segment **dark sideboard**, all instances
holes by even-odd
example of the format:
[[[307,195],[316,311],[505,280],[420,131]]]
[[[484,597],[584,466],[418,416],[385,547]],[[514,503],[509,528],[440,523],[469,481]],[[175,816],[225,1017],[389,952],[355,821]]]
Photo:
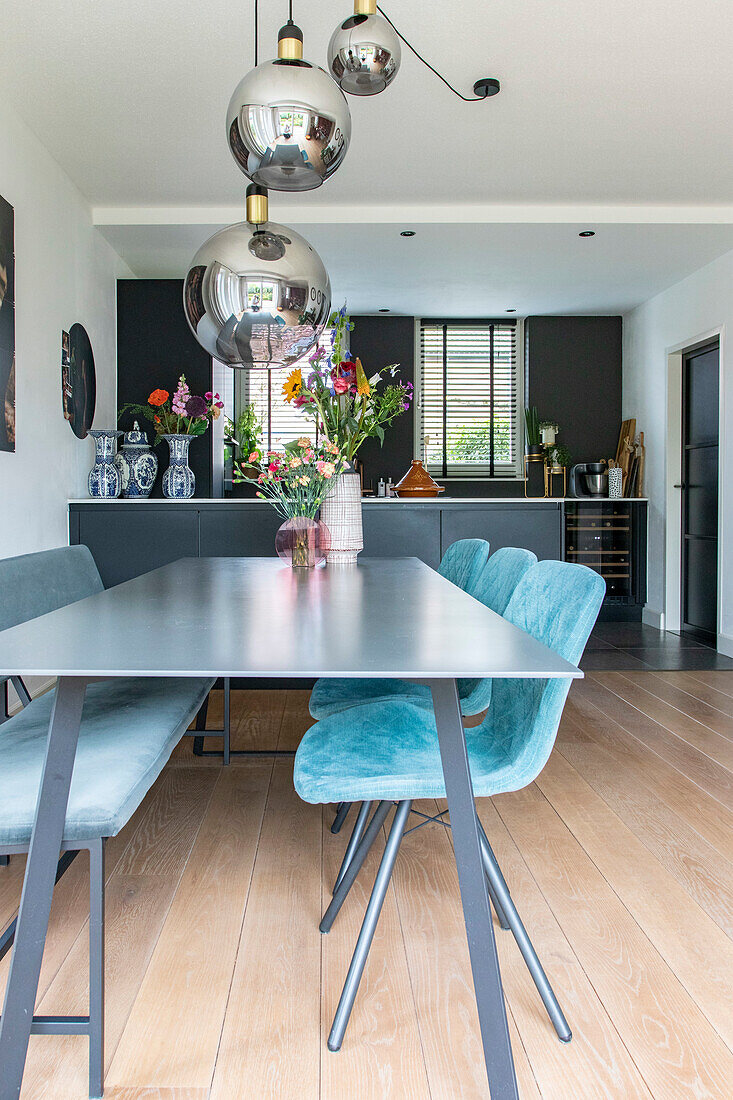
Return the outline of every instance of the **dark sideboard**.
[[[608,592],[601,617],[638,621],[646,598],[646,501],[609,502],[546,500],[498,500],[363,501],[364,556],[416,556],[436,568],[449,544],[464,538],[486,538],[494,551],[504,546],[521,546],[533,550],[540,559],[582,560],[607,577]],[[274,537],[281,520],[270,506],[257,500],[211,500],[195,498],[187,501],[148,500],[74,501],[69,504],[69,543],[89,546],[107,588],[185,556],[273,556]],[[582,544],[568,541],[568,532],[579,525],[578,516],[587,516]]]

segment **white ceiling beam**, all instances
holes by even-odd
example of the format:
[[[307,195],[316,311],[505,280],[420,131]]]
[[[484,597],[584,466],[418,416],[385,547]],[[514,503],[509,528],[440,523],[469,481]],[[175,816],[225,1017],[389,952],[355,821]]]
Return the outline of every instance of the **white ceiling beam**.
[[[280,198],[279,193],[271,192],[271,210],[273,219],[281,223],[312,224],[399,224],[407,226],[419,224],[610,224],[733,225],[733,205],[647,205],[471,204],[467,203],[382,205],[374,204],[329,204],[311,205],[301,200],[297,203]],[[96,206],[92,208],[93,223],[99,226],[122,225],[222,225],[244,220],[244,201],[241,206]]]

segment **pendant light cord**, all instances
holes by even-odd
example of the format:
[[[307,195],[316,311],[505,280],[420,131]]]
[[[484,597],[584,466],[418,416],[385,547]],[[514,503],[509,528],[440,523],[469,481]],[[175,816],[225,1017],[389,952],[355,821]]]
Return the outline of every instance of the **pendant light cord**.
[[[393,29],[399,38],[411,51],[423,65],[424,65],[436,76],[457,96],[465,102],[484,102],[484,97],[480,96],[468,97],[464,95],[453,86],[449,82],[445,77],[424,58],[400,32],[383,9],[377,3],[377,10]]]
[[[254,0],[254,67],[257,67],[258,63],[258,0]]]

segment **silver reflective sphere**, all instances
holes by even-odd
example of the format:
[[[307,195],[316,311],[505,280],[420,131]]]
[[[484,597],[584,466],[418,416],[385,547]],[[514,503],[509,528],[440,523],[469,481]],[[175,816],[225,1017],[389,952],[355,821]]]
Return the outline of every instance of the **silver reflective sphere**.
[[[379,15],[357,15],[350,17],[340,24],[334,32],[328,45],[328,64],[331,73],[344,92],[356,95],[370,95],[380,93],[391,83],[398,71],[401,59],[401,48],[399,38],[391,26]]]
[[[346,155],[351,135],[351,118],[348,104],[343,94],[325,71],[304,61],[277,59],[262,63],[245,76],[235,90],[227,111],[227,133],[230,149],[241,170],[256,183],[277,190],[298,191],[316,188],[335,172]]]
[[[210,355],[232,367],[281,367],[294,363],[314,347],[330,315],[331,291],[329,276],[320,257],[308,242],[290,228],[269,221],[258,227],[244,221],[219,231],[203,244],[194,257],[184,283],[184,308],[189,325],[197,340]]]

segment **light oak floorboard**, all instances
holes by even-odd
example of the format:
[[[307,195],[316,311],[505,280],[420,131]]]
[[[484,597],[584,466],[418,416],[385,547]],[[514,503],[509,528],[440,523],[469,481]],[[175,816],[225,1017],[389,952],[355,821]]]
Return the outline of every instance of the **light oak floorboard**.
[[[494,803],[525,858],[570,943],[654,1097],[724,1098],[733,1074],[733,1055],[726,1047],[601,874],[535,785],[519,793],[496,796]]]
[[[668,673],[659,672],[653,674],[638,682],[635,673],[626,674],[631,683],[637,683],[647,691],[663,700],[684,714],[710,728],[729,740],[733,740],[733,705],[726,711],[722,708],[713,706],[688,689],[691,682],[670,678]],[[704,686],[698,683],[701,691],[705,691]],[[728,698],[721,695],[722,700]]]
[[[536,784],[684,987],[729,1048],[733,1050],[733,943],[681,886],[669,876],[665,869],[561,755],[553,754]]]
[[[293,789],[291,761],[277,761],[274,767],[231,988],[211,1092],[212,1100],[225,1100],[245,1094],[289,1100],[318,1095],[321,1057],[320,1008],[321,939],[317,926],[320,919],[322,808],[301,802]]]
[[[207,1088],[211,1082],[258,839],[271,766],[258,761],[245,768],[219,770],[217,785],[109,1072],[110,1085],[136,1084]]]
[[[277,747],[281,751],[295,751],[306,730],[315,722],[310,715],[308,707],[310,696],[310,691],[290,690],[287,695]]]
[[[478,799],[479,816],[505,876],[512,896],[572,1030],[573,1038],[568,1045],[559,1041],[510,931],[496,931],[504,987],[544,1100],[565,1100],[569,1097],[589,1095],[610,1100],[622,1097],[649,1100],[650,1093],[631,1057],[508,830],[490,799]]]
[[[730,736],[733,723],[724,716],[711,711],[708,723],[691,716],[689,707],[684,712],[679,706],[682,701],[669,686],[652,678],[642,681],[621,674],[610,673],[597,676],[599,681],[657,723],[729,771],[733,768],[733,741]],[[718,726],[724,728],[717,730],[710,723],[710,719]]]
[[[365,1100],[431,1100],[405,951],[393,885],[389,887],[341,1051],[333,1055],[325,1046],[383,850],[383,838],[378,838],[329,934],[322,937],[321,1076],[321,1097],[325,1100],[342,1100],[345,1096]],[[336,836],[330,833],[332,815],[326,811],[323,829],[323,909],[327,906],[346,843],[345,830]]]
[[[689,674],[705,685],[714,689],[733,699],[733,673],[724,671],[694,671]]]
[[[733,718],[733,698],[716,688],[705,683],[688,671],[676,671],[674,672],[655,672],[656,677],[684,692],[728,716]]]
[[[608,750],[592,739],[580,725],[565,715],[555,751],[567,759],[635,835],[728,935],[733,937],[733,862],[727,860],[688,825],[640,780],[634,768],[626,766]],[[733,833],[730,850],[733,856]]]
[[[567,709],[570,714],[578,717],[579,724],[617,759],[628,767],[635,769],[638,777],[689,825],[696,830],[725,858],[730,858],[733,829],[733,815],[692,779],[658,754],[635,735],[633,722],[629,723],[630,731],[601,710],[604,696],[614,697],[599,685],[591,685],[583,681],[578,689],[574,688]]]

